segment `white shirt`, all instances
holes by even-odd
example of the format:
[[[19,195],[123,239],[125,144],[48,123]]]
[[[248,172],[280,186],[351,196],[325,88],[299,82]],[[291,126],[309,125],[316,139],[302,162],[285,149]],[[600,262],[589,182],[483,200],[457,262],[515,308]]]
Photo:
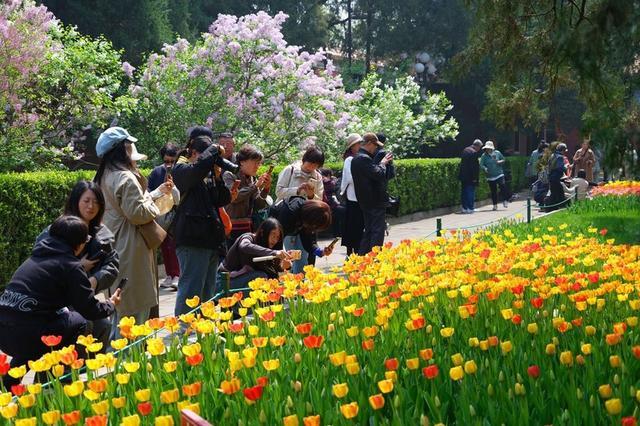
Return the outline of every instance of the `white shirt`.
[[[342,194],[343,196],[346,190],[347,200],[357,202],[357,200],[355,192],[353,179],[351,171],[351,165],[353,157],[348,157],[344,162],[342,176],[340,191],[341,196]]]

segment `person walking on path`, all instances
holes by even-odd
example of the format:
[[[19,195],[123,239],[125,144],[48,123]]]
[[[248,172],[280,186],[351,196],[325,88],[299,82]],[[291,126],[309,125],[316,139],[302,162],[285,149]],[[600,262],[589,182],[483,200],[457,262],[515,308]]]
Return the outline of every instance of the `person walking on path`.
[[[573,157],[572,174],[573,175],[577,176],[577,172],[580,170],[584,170],[586,174],[586,180],[593,183],[594,177],[594,167],[596,160],[595,154],[590,148],[590,142],[585,139],[582,144],[581,148],[577,150]]]
[[[496,149],[492,141],[487,141],[483,148],[483,153],[480,159],[480,165],[486,175],[486,178],[490,188],[493,207],[493,211],[498,210],[498,186],[500,190],[500,194],[499,194],[505,208],[507,208],[509,195],[506,187],[503,166],[505,162],[504,156]]]
[[[386,169],[387,165],[394,157],[388,152],[378,165],[374,163],[373,158],[378,148],[384,146],[374,133],[365,133],[361,147],[351,164],[351,170],[356,196],[362,210],[364,221],[364,232],[359,251],[359,255],[366,255],[373,247],[383,245],[386,227],[385,216],[387,204],[386,194],[384,192],[384,187],[387,180]]]
[[[161,253],[166,274],[166,278],[160,285],[161,288],[169,289],[173,291],[177,291],[177,285],[179,280],[180,272],[179,263],[176,254],[176,248],[174,239],[171,235],[167,235],[161,246]],[[167,174],[172,168],[178,154],[178,147],[171,143],[166,143],[160,150],[160,155],[163,160],[163,164],[156,166],[151,173],[148,180],[149,191],[153,191],[166,181]]]
[[[146,157],[138,153],[134,144],[137,140],[121,127],[111,127],[103,132],[98,139],[96,147],[97,154],[101,162],[94,179],[101,187],[105,196],[106,206],[103,223],[115,234],[115,248],[119,256],[119,272],[117,282],[122,278],[128,278],[128,285],[123,289],[121,301],[113,318],[114,324],[113,337],[117,336],[119,319],[126,316],[133,316],[138,324],[144,323],[149,317],[150,309],[158,304],[158,283],[155,250],[147,245],[140,227],[152,223],[161,212],[153,200],[165,194],[171,194],[173,182],[165,182],[152,193],[148,193],[147,182],[134,163]]]
[[[481,140],[476,139],[473,144],[465,148],[462,153],[459,169],[459,178],[462,187],[461,190],[462,212],[464,214],[469,214],[474,212],[475,189],[479,182],[479,163],[478,159],[480,155],[480,151],[483,145]]]
[[[221,178],[220,170],[215,165],[217,158],[225,154],[220,146],[213,144],[211,137],[206,135],[208,129],[194,128],[184,153],[179,158],[173,169],[173,176],[176,185],[183,195],[183,199],[177,210],[174,222],[174,233],[181,273],[174,312],[176,316],[186,313],[190,310],[186,303],[187,299],[197,296],[204,302],[213,297],[216,286],[217,272],[220,256],[225,254],[225,231],[217,208],[227,205],[231,200],[231,194]],[[195,133],[201,136],[192,137]]]

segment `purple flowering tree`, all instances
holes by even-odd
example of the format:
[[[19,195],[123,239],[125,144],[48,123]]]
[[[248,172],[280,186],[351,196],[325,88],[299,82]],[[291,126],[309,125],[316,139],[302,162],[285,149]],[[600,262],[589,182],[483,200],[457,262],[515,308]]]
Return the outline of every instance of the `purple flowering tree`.
[[[16,171],[61,166],[65,160],[78,160],[87,148],[84,140],[88,129],[105,127],[118,114],[129,110],[134,105],[130,97],[122,95],[126,66],[120,62],[120,54],[104,39],[93,39],[81,36],[75,29],[63,27],[44,6],[36,6],[32,0],[11,0],[0,5],[0,171]]]
[[[136,127],[142,144],[148,149],[155,148],[168,141],[184,144],[186,127],[196,124],[205,124],[217,131],[233,131],[242,142],[253,143],[262,149],[267,157],[276,157],[283,161],[295,158],[298,147],[313,143],[330,152],[337,150],[336,142],[344,137],[346,127],[352,119],[345,106],[359,95],[344,93],[341,79],[323,53],[308,53],[286,43],[281,32],[282,25],[287,17],[283,12],[272,17],[263,12],[242,17],[221,15],[194,46],[183,39],[172,45],[165,45],[162,54],[151,54],[137,84],[130,87],[130,92],[138,101],[136,115],[130,118],[131,127]]]

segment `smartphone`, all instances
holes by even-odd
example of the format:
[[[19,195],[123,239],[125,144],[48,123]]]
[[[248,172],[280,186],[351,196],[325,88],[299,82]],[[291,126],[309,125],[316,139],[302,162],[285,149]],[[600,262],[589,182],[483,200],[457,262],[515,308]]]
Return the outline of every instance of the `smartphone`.
[[[171,164],[170,166],[166,166],[166,172],[165,181],[170,180],[168,179],[172,178],[172,170],[173,166]]]
[[[332,241],[328,246],[328,248],[331,248],[331,250],[340,239],[340,237],[335,237]]]
[[[87,258],[92,261],[96,260],[100,260],[106,256],[108,254],[103,250],[99,250],[98,252],[91,257]]]
[[[128,282],[128,278],[122,278],[117,287],[117,289],[119,289],[123,290],[125,286],[126,286]]]
[[[239,187],[241,182],[240,180],[234,180],[234,182],[232,186],[231,191],[239,190],[238,189]]]

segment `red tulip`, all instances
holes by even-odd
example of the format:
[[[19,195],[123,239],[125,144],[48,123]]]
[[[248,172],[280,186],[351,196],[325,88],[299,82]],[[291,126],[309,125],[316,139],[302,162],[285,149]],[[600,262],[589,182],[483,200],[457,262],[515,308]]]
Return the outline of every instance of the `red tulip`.
[[[9,363],[5,362],[0,362],[0,376],[3,376],[7,374],[10,368],[11,368]]]
[[[512,318],[511,320],[513,324],[517,325],[521,325],[520,324],[522,320],[521,315],[517,314],[515,314]]]
[[[191,356],[187,356],[186,358],[186,362],[191,366],[195,366],[199,364],[203,361],[204,357],[203,353],[198,353],[198,354]]]
[[[640,359],[640,346],[637,345],[632,347],[632,352],[635,358]]]
[[[605,236],[608,232],[609,231],[605,228],[603,228],[603,229],[599,231],[600,235]]]
[[[256,381],[258,386],[265,387],[268,385],[268,381],[269,381],[268,377],[264,376],[260,376],[262,377],[258,377]]]
[[[385,368],[388,370],[397,370],[399,363],[397,359],[395,358],[392,358],[385,360]]]
[[[11,388],[11,392],[12,392],[14,396],[20,396],[26,392],[26,386],[22,384],[18,384],[16,385],[12,385]]]
[[[271,321],[275,318],[275,312],[271,311],[269,311],[260,316],[261,319],[266,322]]]
[[[513,287],[512,286],[511,290],[514,295],[518,295],[522,294],[524,290],[524,286],[521,284],[518,285]]]
[[[637,422],[635,418],[632,416],[628,416],[630,417],[624,417],[621,422],[622,426],[637,426]]]
[[[312,328],[312,324],[310,323],[304,323],[302,324],[296,325],[296,331],[300,334],[308,334],[310,333]]]
[[[45,345],[49,347],[53,347],[59,345],[62,340],[62,336],[48,335],[50,336],[41,336],[41,340]]]
[[[362,316],[365,310],[363,307],[359,307],[361,308],[358,308],[353,311],[353,315],[357,317],[358,317]]]
[[[107,416],[105,415],[97,415],[95,416],[89,417],[85,419],[85,425],[88,426],[106,426],[107,424]]]
[[[303,340],[304,345],[308,348],[318,348],[322,345],[324,338],[325,337],[321,336],[310,335],[306,337]]]
[[[527,374],[531,377],[535,379],[539,377],[540,373],[540,368],[536,365],[531,365],[531,366],[527,368]]]
[[[429,379],[433,379],[438,376],[439,372],[438,366],[435,364],[433,364],[426,367],[424,367],[422,371],[424,376]]]
[[[532,298],[530,302],[531,302],[531,305],[537,309],[539,309],[542,307],[543,303],[544,300],[540,297],[535,297],[537,298]]]
[[[365,350],[373,350],[375,343],[373,339],[368,339],[362,342],[362,348]]]
[[[71,412],[62,414],[62,419],[66,426],[67,425],[74,425],[78,423],[80,421],[81,415],[79,410],[76,410]]]
[[[243,393],[245,397],[246,398],[251,401],[255,401],[261,398],[261,397],[263,393],[263,387],[258,385],[250,388],[243,389]]]
[[[244,327],[244,323],[240,322],[236,323],[233,323],[229,325],[229,330],[234,333],[238,333],[242,331]]]
[[[599,280],[599,274],[598,272],[594,272],[587,275],[588,280],[592,283],[597,283]]]
[[[152,410],[152,406],[151,402],[146,402],[138,403],[137,407],[138,411],[142,416],[146,416],[150,414]]]

